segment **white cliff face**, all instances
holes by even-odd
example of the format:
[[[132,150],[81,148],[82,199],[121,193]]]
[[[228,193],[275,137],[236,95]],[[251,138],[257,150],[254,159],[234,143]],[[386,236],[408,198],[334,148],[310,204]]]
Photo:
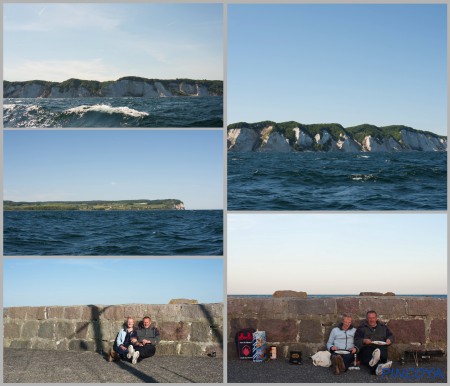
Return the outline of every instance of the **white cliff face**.
[[[12,85],[6,88],[4,94],[10,97],[37,98],[41,96],[45,91],[45,86],[35,83],[23,85]]]
[[[295,134],[296,143],[297,143],[300,147],[305,148],[311,147],[313,143],[313,139],[306,133],[298,128],[294,128],[293,130]]]
[[[252,129],[244,128],[240,129],[234,129],[228,130],[227,140],[228,146],[228,150],[232,151],[243,152],[247,152],[253,150],[257,141],[259,137],[256,131]]]
[[[402,129],[401,134],[401,140],[404,147],[411,150],[428,151],[443,151],[447,149],[447,141],[443,139],[432,136],[428,136],[423,133],[417,133]]]
[[[288,142],[288,140],[281,134],[277,132],[274,132],[269,134],[268,138],[264,145],[265,146],[261,146],[260,151],[265,152],[288,152],[292,151],[292,149]]]
[[[340,136],[340,138],[336,143],[336,148],[341,151],[346,152],[354,153],[355,152],[359,152],[362,150],[360,145],[355,141],[351,138],[344,134]]]
[[[90,95],[90,91],[83,87],[81,87],[74,89],[69,89],[61,91],[60,91],[59,87],[55,86],[53,86],[50,91],[49,95],[47,96],[50,98],[63,98],[84,97],[89,97]]]
[[[417,133],[407,130],[401,131],[402,139],[399,143],[392,137],[386,137],[379,139],[373,137],[369,135],[364,138],[361,144],[353,139],[350,135],[342,133],[337,141],[333,139],[329,133],[325,130],[315,135],[313,140],[309,135],[298,128],[294,128],[295,140],[295,144],[299,145],[300,151],[307,150],[315,150],[315,144],[324,145],[323,149],[327,151],[348,152],[386,152],[409,151],[447,151],[447,139],[437,137],[431,134]],[[233,151],[285,152],[293,151],[298,149],[290,145],[286,137],[278,131],[273,131],[272,125],[261,129],[239,128],[233,129],[229,129],[227,133],[228,150]]]
[[[120,80],[103,87],[102,94],[107,97],[116,97],[120,96],[125,97],[125,96],[136,97],[158,97],[158,94],[153,84],[140,81],[124,80]]]

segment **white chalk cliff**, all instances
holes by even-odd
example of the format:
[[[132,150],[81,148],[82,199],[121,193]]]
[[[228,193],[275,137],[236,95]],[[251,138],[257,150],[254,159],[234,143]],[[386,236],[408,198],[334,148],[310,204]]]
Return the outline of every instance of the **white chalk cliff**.
[[[268,123],[263,122],[252,124],[243,123],[230,125],[228,129],[227,142],[228,150],[234,152],[275,152],[308,151],[359,152],[386,152],[409,151],[447,151],[447,138],[430,132],[419,131],[405,126],[391,126],[380,128],[368,125],[346,129],[337,124],[327,125],[300,125],[293,127],[292,123],[283,124],[267,121]]]
[[[223,81],[218,81],[196,80],[184,79],[166,80],[150,79],[135,77],[126,77],[113,81],[102,82],[96,81],[88,81],[76,79],[70,79],[61,83],[36,80],[35,81],[15,82],[4,81],[3,90],[4,98],[66,98],[89,97],[161,97],[184,96],[198,97],[211,96],[221,96],[223,92]]]

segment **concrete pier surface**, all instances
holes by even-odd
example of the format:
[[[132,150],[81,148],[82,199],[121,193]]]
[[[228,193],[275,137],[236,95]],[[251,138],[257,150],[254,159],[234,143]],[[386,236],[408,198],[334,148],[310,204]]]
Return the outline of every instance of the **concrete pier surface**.
[[[144,359],[135,365],[125,361],[107,362],[107,355],[87,351],[83,352],[28,349],[20,349],[4,348],[4,354],[3,379],[4,383],[134,383],[138,382],[153,383],[218,383],[223,382],[223,358],[199,357],[167,356],[162,355]]]
[[[356,371],[348,371],[343,374],[337,375],[333,375],[332,368],[318,367],[314,366],[310,359],[305,360],[303,365],[293,365],[284,359],[273,360],[261,363],[254,363],[249,360],[228,359],[227,366],[228,383],[404,383],[437,383],[445,383],[447,380],[447,361],[438,361],[420,362],[417,368],[414,362],[408,362],[402,365],[398,362],[393,363],[393,373],[385,376],[380,376],[370,375],[367,367],[361,366],[361,369]],[[403,371],[404,377],[400,377]],[[444,380],[440,375],[444,375]],[[428,373],[423,372],[427,369]]]

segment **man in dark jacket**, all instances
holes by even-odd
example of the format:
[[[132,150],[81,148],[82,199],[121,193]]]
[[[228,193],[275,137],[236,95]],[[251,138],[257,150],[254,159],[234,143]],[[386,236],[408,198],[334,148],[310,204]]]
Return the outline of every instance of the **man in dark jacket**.
[[[155,327],[151,325],[151,319],[148,315],[143,318],[142,324],[137,331],[137,339],[134,339],[128,349],[132,356],[132,363],[136,365],[138,358],[145,358],[150,357],[154,355],[156,351],[156,346],[160,340],[160,335],[159,330]]]
[[[365,321],[357,328],[355,335],[355,344],[359,350],[359,356],[361,363],[369,366],[371,374],[381,375],[383,368],[390,368],[392,365],[392,361],[387,361],[387,347],[392,344],[394,340],[392,332],[389,329],[385,324],[378,320],[376,312],[372,310],[367,312]]]

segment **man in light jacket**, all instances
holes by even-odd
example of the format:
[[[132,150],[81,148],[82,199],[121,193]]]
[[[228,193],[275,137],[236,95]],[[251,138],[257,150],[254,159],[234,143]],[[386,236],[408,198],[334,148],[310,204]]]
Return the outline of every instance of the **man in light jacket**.
[[[352,318],[350,315],[344,314],[342,318],[342,322],[338,324],[338,326],[332,329],[327,344],[327,348],[330,352],[333,371],[336,375],[345,372],[352,364],[354,360],[354,355],[358,350],[354,343],[354,339],[356,331],[352,324]],[[346,351],[346,353],[339,353],[339,351]]]

